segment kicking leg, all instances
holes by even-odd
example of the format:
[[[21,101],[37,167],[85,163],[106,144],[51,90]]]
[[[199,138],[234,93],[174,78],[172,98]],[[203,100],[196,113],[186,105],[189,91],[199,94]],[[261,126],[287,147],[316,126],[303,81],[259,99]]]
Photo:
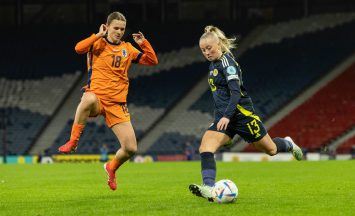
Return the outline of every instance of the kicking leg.
[[[70,139],[67,143],[61,146],[58,150],[62,153],[68,153],[75,152],[80,137],[84,129],[86,122],[87,118],[90,116],[95,116],[99,114],[99,104],[98,99],[94,93],[90,92],[85,92],[87,93],[84,93],[78,106],[76,112],[75,117],[72,128]]]
[[[277,137],[272,139],[271,138],[267,133],[262,139],[252,144],[259,150],[271,156],[275,155],[280,152],[292,152],[293,156],[298,160],[302,160],[303,155],[302,151],[293,141],[290,137],[282,138]]]

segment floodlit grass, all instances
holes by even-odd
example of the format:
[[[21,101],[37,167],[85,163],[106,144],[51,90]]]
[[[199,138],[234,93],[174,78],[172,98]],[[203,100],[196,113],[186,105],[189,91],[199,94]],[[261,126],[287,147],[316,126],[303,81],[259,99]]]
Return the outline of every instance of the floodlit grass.
[[[200,162],[162,162],[146,164],[137,164],[131,163],[123,165],[118,172],[118,191],[110,191],[106,183],[106,175],[101,164],[68,164],[34,165],[0,165],[0,215],[137,215],[280,215],[353,215],[355,211],[354,199],[355,191],[355,161],[326,161],[322,162],[264,162],[218,163],[217,180],[227,178],[233,180],[239,188],[239,195],[237,201],[232,204],[224,204],[208,203],[205,199],[192,196],[188,190],[189,183],[201,183]]]

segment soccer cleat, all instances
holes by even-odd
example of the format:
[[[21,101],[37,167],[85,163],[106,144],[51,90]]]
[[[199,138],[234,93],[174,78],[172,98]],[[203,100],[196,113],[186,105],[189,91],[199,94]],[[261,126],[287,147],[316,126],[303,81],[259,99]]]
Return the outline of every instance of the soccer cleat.
[[[108,178],[108,179],[107,183],[111,190],[116,190],[117,186],[116,182],[115,171],[111,170],[109,166],[109,163],[105,163],[104,166],[104,168],[107,174]]]
[[[69,140],[67,143],[59,147],[58,150],[61,154],[62,153],[66,154],[75,152],[77,148],[77,141]]]
[[[214,202],[214,199],[212,193],[212,187],[205,185],[201,185],[201,186],[196,184],[192,184],[188,186],[191,193],[199,197],[205,198],[206,199],[210,202]]]
[[[303,153],[300,147],[297,145],[295,143],[292,139],[292,138],[288,136],[284,138],[286,139],[286,140],[292,143],[292,147],[293,146],[292,150],[291,150],[293,155],[295,159],[299,161],[303,159]]]

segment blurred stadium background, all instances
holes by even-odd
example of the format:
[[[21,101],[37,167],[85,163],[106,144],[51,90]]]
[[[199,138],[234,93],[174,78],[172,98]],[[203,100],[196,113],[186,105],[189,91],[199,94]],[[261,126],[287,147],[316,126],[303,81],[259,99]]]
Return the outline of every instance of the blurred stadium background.
[[[84,132],[76,155],[66,156],[57,155],[57,148],[65,142],[69,135],[76,107],[82,94],[80,90],[87,80],[85,55],[76,55],[74,48],[77,41],[98,31],[99,26],[110,12],[118,10],[124,14],[128,20],[125,39],[134,43],[129,35],[133,32],[142,31],[158,53],[159,65],[155,67],[133,66],[130,71],[130,90],[128,98],[129,108],[139,143],[139,152],[134,161],[198,160],[198,146],[203,133],[212,121],[213,104],[207,81],[207,64],[199,50],[198,41],[205,25],[212,24],[218,26],[228,34],[238,36],[239,46],[235,53],[242,68],[247,89],[253,100],[257,111],[261,116],[272,136],[291,136],[304,150],[308,160],[350,159],[355,157],[355,2],[351,0],[218,0],[5,0],[0,0],[1,47],[0,92],[0,163],[26,163],[74,161],[99,161],[101,148],[105,143],[112,154],[120,147],[118,141],[100,118],[90,120]],[[263,160],[274,159],[259,153],[236,136],[232,146],[221,150],[217,158],[224,161]],[[290,155],[279,155],[274,160],[291,160]]]

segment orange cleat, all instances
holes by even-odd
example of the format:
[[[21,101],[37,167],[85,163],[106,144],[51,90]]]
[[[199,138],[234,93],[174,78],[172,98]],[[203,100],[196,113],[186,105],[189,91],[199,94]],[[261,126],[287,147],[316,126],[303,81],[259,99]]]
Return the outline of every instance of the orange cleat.
[[[104,166],[104,168],[107,174],[108,178],[108,179],[107,183],[111,190],[116,190],[117,186],[116,182],[115,171],[111,170],[109,166],[109,163],[105,163]]]
[[[77,141],[69,140],[67,143],[59,147],[58,151],[61,153],[67,154],[70,153],[74,153],[76,151],[77,147]]]

